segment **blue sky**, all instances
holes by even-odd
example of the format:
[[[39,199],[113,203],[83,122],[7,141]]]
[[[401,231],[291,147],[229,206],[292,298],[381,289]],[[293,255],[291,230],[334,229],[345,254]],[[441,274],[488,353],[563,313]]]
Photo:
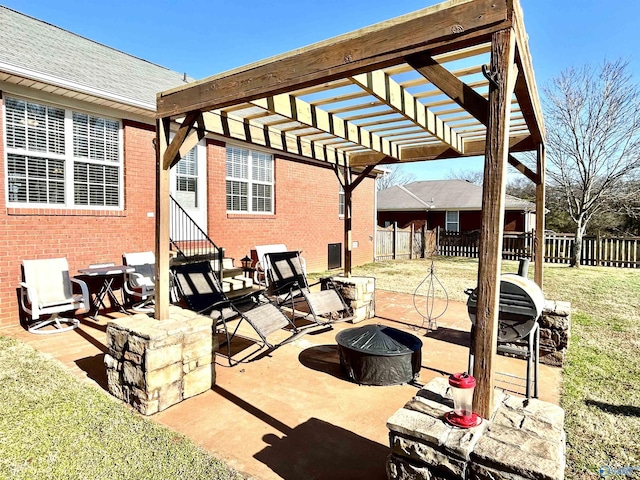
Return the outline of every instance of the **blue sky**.
[[[117,49],[197,78],[201,78],[322,40],[435,4],[439,0],[406,0],[397,2],[369,0],[329,0],[311,2],[286,0],[258,1],[188,0],[153,0],[94,2],[66,0],[3,0],[3,5]],[[566,68],[620,57],[629,61],[636,82],[640,82],[640,0],[609,2],[602,0],[521,0],[536,77],[540,88]],[[445,178],[450,172],[465,169],[482,170],[482,159],[422,162],[405,166],[418,180]]]

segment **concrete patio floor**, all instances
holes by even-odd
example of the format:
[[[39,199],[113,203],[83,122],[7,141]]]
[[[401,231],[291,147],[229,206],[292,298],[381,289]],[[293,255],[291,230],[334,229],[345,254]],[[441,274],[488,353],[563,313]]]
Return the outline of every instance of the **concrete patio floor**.
[[[389,450],[386,420],[418,391],[419,385],[406,384],[393,386],[360,386],[345,379],[340,367],[335,335],[340,330],[353,327],[351,323],[335,324],[333,330],[308,333],[255,360],[229,367],[225,356],[218,355],[216,362],[217,384],[210,390],[148,418],[189,437],[212,454],[249,477],[259,479],[386,479],[385,463]],[[464,303],[450,301],[446,312],[438,321],[438,330],[427,333],[420,315],[416,312],[411,295],[377,290],[376,295],[376,317],[360,324],[378,323],[408,331],[423,340],[422,369],[417,383],[424,384],[438,376],[444,376],[467,369],[470,324]],[[104,363],[106,322],[121,313],[111,313],[96,319],[83,319],[79,329],[57,335],[41,336],[30,334],[18,325],[1,328],[0,334],[20,339],[63,363],[73,374],[103,389],[107,389]],[[525,361],[499,356],[497,362],[498,380],[496,386],[524,394]],[[540,365],[540,398],[551,403],[559,403],[561,383],[561,369]],[[442,304],[435,304],[434,312],[441,311]],[[244,351],[235,356],[242,359]],[[283,331],[281,339],[289,335]]]

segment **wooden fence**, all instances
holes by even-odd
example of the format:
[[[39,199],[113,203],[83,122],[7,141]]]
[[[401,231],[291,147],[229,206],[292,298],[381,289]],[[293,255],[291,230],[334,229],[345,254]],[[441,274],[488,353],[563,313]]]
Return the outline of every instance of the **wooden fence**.
[[[402,259],[423,258],[431,252],[435,251],[436,247],[436,230],[431,231],[423,229],[414,230],[413,225],[407,228],[401,229],[395,224],[385,228],[377,227],[376,236],[376,248],[375,261],[389,260],[394,259]]]
[[[584,236],[582,244],[581,265],[622,267],[627,268],[640,268],[640,237],[620,237]],[[451,232],[441,230],[437,236],[438,240],[437,250],[440,255],[478,258],[479,231],[465,233]],[[547,234],[545,238],[544,261],[550,263],[558,263],[569,264],[575,239],[573,234]],[[503,240],[503,259],[514,260],[524,257],[534,258],[534,233],[505,233]]]

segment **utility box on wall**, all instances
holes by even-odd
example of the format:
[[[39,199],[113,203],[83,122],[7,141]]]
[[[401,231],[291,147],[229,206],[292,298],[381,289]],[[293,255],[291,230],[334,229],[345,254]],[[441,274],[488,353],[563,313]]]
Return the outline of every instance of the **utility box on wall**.
[[[342,243],[335,243],[331,244],[328,244],[328,269],[334,269],[342,267]]]

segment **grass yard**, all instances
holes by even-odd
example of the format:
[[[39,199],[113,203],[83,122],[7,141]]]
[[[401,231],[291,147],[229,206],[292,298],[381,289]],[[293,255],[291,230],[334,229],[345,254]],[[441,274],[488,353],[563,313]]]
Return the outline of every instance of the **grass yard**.
[[[93,386],[83,383],[62,370],[60,366],[25,344],[0,336],[0,461],[0,479],[107,479],[120,480],[126,478],[157,480],[174,479],[238,479],[242,478],[184,437],[151,422],[132,412],[128,407]]]
[[[601,465],[618,468],[640,466],[640,321],[640,274],[638,270],[603,267],[582,267],[575,270],[564,265],[544,264],[544,292],[547,299],[569,301],[572,305],[572,332],[563,378],[562,406],[566,411],[567,461],[566,478],[576,479],[597,477]],[[376,288],[412,293],[429,272],[430,260],[408,260],[365,265],[354,269],[354,275],[376,276]],[[476,287],[477,259],[436,257],[434,261],[434,272],[444,286],[450,299],[466,301],[465,288]],[[505,261],[502,272],[517,273],[517,262]],[[533,268],[531,264],[528,278],[533,278]],[[640,471],[635,471],[636,478],[640,478]],[[436,288],[436,296],[443,295]]]

